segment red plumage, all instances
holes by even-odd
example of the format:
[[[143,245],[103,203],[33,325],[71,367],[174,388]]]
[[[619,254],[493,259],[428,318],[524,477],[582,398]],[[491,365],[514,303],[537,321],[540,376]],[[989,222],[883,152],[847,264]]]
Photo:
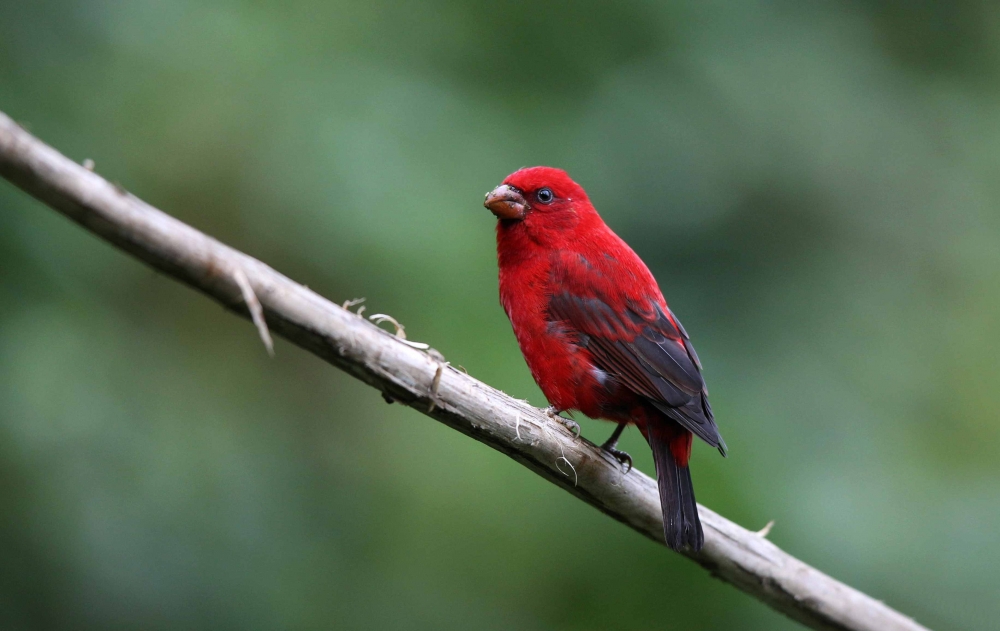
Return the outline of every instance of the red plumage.
[[[578,410],[588,416],[618,422],[620,428],[634,422],[653,449],[664,520],[665,540],[670,547],[700,549],[704,541],[688,467],[693,433],[725,453],[725,446],[715,424],[697,356],[683,327],[669,309],[652,274],[634,251],[603,222],[582,188],[560,169],[533,166],[513,173],[487,197],[486,204],[498,217],[497,232],[500,298],[533,377],[555,410]],[[604,447],[621,459],[628,456],[614,449],[619,430]]]

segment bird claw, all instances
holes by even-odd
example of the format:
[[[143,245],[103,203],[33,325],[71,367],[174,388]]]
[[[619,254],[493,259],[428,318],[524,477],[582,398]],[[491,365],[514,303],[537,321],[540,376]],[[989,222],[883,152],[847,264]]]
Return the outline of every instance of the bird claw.
[[[570,419],[559,416],[555,419],[564,426],[572,433],[573,433],[575,438],[579,438],[581,434],[581,429],[578,423]]]
[[[544,409],[547,416],[565,427],[572,433],[573,433],[575,438],[579,438],[581,434],[581,429],[578,423],[577,423],[571,419],[566,418],[560,415],[561,411],[552,406]]]
[[[603,450],[617,460],[625,469],[624,473],[627,474],[632,469],[633,465],[632,458],[627,452],[611,447],[602,447]]]

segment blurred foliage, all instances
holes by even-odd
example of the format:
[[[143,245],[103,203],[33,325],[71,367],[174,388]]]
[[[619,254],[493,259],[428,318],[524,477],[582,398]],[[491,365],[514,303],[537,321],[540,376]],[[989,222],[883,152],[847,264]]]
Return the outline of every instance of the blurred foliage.
[[[479,378],[541,406],[545,403],[526,370],[497,300],[492,216],[481,207],[482,195],[516,167],[533,164],[564,166],[587,190],[608,221],[647,261],[698,345],[731,458],[697,446],[693,472],[700,501],[751,529],[776,519],[772,540],[807,561],[938,629],[988,629],[1000,615],[1000,419],[1000,177],[1000,6],[983,1],[713,2],[335,2],[315,0],[0,0],[0,107],[57,148],[182,219],[261,259],[336,301],[362,296]],[[0,625],[8,629],[269,629],[374,628],[397,629],[793,629],[796,625],[473,441],[399,406],[386,406],[376,392],[284,342],[270,361],[250,325],[99,241],[8,185],[0,187]],[[623,440],[642,470],[652,471],[647,449],[634,429]],[[602,441],[611,426],[585,421],[585,435]]]

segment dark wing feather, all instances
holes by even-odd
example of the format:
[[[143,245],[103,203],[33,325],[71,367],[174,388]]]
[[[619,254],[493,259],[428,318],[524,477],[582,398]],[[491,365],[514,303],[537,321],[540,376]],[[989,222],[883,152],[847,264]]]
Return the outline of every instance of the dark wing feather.
[[[698,394],[705,386],[699,370],[690,357],[682,340],[678,338],[669,338],[654,328],[655,325],[647,325],[641,331],[629,344],[636,357],[653,371],[667,380],[676,387],[692,396]]]
[[[551,317],[564,322],[579,334],[581,344],[586,346],[599,366],[630,390],[646,398],[666,415],[725,454],[725,444],[719,433],[709,404],[699,361],[685,331],[673,314],[668,315],[654,303],[652,311],[646,314],[642,308],[627,308],[620,314],[599,297],[581,297],[565,291],[550,296],[549,309]]]

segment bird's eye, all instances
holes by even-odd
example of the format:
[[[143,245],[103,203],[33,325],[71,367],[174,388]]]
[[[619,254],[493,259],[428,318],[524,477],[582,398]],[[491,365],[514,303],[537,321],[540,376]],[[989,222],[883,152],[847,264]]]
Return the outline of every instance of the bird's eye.
[[[541,188],[536,194],[538,201],[543,204],[547,204],[553,201],[554,197],[554,193],[548,188]]]

